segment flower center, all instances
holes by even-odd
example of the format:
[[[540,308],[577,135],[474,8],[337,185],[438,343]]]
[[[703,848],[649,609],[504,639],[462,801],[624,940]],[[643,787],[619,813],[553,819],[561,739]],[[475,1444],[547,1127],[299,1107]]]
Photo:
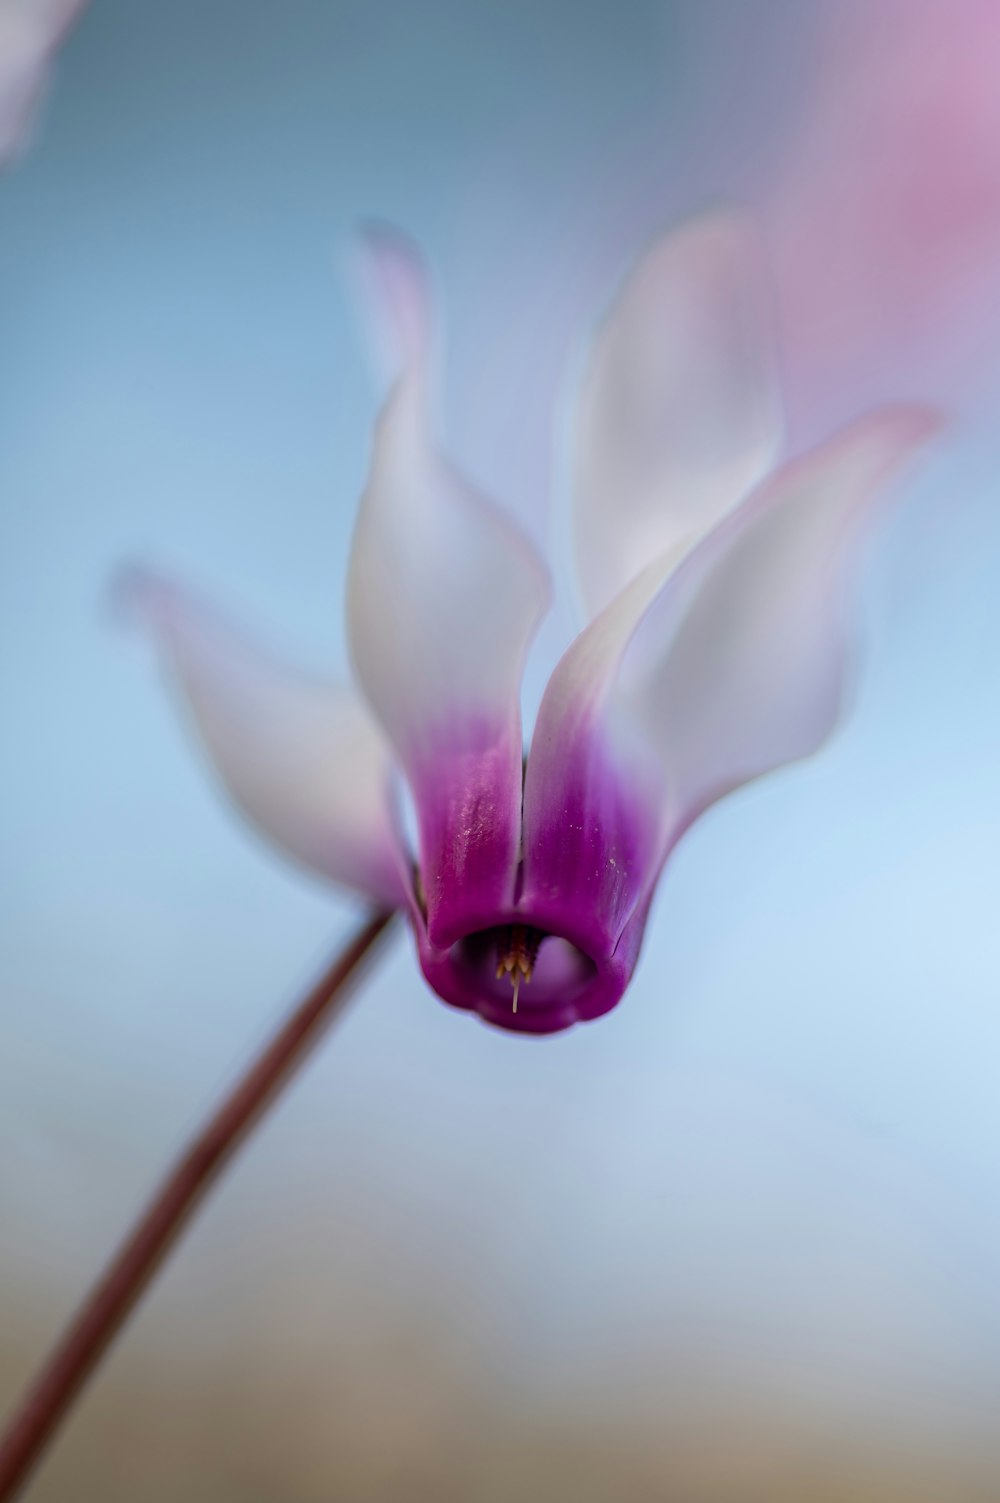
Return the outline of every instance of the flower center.
[[[513,1011],[516,1015],[520,985],[530,982],[541,945],[546,936],[543,932],[528,925],[512,924],[497,931],[496,949],[497,955],[496,979],[501,980],[505,977],[509,978],[513,991]]]
[[[512,913],[493,926],[468,933],[451,945],[436,967],[424,973],[440,995],[463,1006],[472,1006],[489,1020],[503,1026],[532,1031],[550,1031],[551,1018],[564,1019],[554,1026],[568,1026],[577,1002],[597,977],[597,965],[587,954],[562,935],[531,923],[530,916]]]

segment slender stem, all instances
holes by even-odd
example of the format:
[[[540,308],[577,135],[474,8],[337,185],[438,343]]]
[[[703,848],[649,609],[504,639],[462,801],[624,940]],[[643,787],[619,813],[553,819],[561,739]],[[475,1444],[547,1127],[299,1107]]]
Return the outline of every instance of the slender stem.
[[[373,914],[259,1054],[184,1151],[48,1357],[0,1440],[0,1503],[6,1503],[17,1494],[90,1375],[124,1323],[208,1189],[258,1119],[308,1055],[326,1025],[341,1010],[360,965],[389,926],[392,913]]]

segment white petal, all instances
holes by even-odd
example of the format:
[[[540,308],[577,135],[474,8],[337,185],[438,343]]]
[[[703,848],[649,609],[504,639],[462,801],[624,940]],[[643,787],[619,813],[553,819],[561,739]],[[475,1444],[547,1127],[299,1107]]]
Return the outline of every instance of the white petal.
[[[877,503],[902,466],[938,427],[935,419],[923,409],[897,408],[871,413],[807,456],[783,469],[683,562],[643,621],[635,645],[661,641],[661,662],[632,694],[666,766],[675,828],[682,828],[718,797],[753,778],[817,750],[833,728],[841,702],[851,624],[851,588]]]
[[[506,516],[435,453],[426,434],[420,384],[408,379],[395,389],[378,423],[369,483],[361,502],[349,572],[348,617],[351,645],[360,682],[401,757],[426,743],[442,725],[450,726],[456,717],[508,715],[516,708],[523,662],[530,639],[549,602],[548,572],[529,542]]]
[[[452,882],[457,864],[483,862],[481,904],[497,904],[513,881],[520,831],[522,749],[518,692],[528,645],[549,600],[548,574],[535,552],[513,524],[434,452],[426,434],[421,381],[411,376],[396,387],[378,423],[370,478],[357,521],[348,585],[349,636],[356,674],[410,781],[421,827],[421,855],[432,926],[438,895],[435,884]]]
[[[386,744],[354,691],[302,675],[284,666],[187,591],[144,571],[133,571],[123,580],[123,600],[153,631],[191,711],[196,728],[230,796],[262,833],[301,863],[337,883],[358,890],[379,903],[397,907],[405,898],[390,798],[391,765]]]
[[[645,566],[683,539],[693,540],[713,526],[771,468],[780,438],[781,423],[770,334],[769,301],[756,240],[745,222],[730,213],[701,218],[659,240],[638,263],[597,332],[581,388],[574,467],[574,499],[578,566],[586,610],[595,615]]]

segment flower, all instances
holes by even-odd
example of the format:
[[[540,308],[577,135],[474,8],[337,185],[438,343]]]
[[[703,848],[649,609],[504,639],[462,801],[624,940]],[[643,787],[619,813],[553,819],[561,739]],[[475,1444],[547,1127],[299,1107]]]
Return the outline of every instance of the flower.
[[[626,281],[593,339],[579,394],[571,484],[578,570],[589,621],[553,670],[524,759],[519,694],[527,651],[551,597],[547,570],[526,535],[440,455],[428,433],[430,301],[420,259],[398,236],[369,234],[367,267],[401,354],[401,369],[380,415],[350,563],[346,622],[359,693],[296,676],[186,591],[148,572],[132,576],[130,594],[157,635],[228,792],[265,834],[312,870],[409,914],[423,975],[442,999],[504,1028],[546,1034],[609,1011],[632,978],[658,877],[682,833],[716,799],[754,778],[816,750],[836,722],[846,668],[850,583],[879,502],[900,468],[936,427],[933,415],[918,407],[887,407],[863,416],[816,449],[773,470],[782,435],[764,279],[752,230],[736,216],[720,213],[692,222],[653,244]],[[416,808],[416,850],[409,851],[393,785],[402,776]]]

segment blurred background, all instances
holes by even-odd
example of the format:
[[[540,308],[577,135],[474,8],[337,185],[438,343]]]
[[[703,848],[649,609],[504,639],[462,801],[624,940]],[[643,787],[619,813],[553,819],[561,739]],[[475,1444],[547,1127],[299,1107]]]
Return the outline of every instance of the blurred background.
[[[637,979],[617,1011],[545,1041],[494,1032],[427,992],[403,936],[212,1199],[87,1395],[30,1493],[42,1503],[540,1499],[609,1500],[995,1500],[1000,1494],[1000,1092],[1000,952],[996,908],[1000,815],[1000,437],[1000,90],[1000,14],[990,0],[554,0],[549,4],[387,0],[92,0],[63,48],[31,142],[0,185],[0,1409],[13,1398],[186,1133],[352,926],[354,907],[266,853],[218,800],[143,647],[111,622],[107,585],[122,561],[146,557],[203,586],[315,662],[346,668],[341,622],[345,562],[378,399],[342,266],[353,227],[371,215],[400,224],[427,250],[448,314],[447,427],[452,452],[544,540],[561,534],[550,500],[578,344],[624,268],[663,225],[724,199],[756,209],[773,253],[793,448],[883,396],[942,401],[954,422],[887,532],[866,582],[867,655],[849,724],[821,758],[752,786],[711,812],[682,844],[662,885]],[[564,607],[543,632],[525,691],[530,703],[572,627]]]

